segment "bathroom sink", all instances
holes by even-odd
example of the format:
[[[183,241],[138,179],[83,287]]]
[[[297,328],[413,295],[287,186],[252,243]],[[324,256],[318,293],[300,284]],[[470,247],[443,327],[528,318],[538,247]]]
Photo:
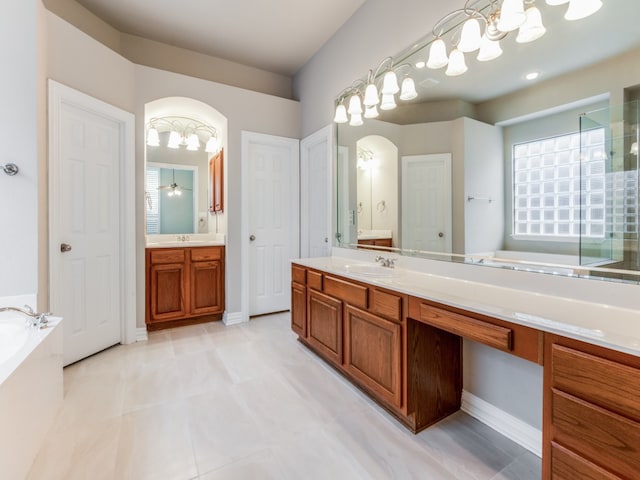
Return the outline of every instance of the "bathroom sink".
[[[358,264],[356,265],[346,265],[344,268],[347,273],[351,273],[353,274],[371,276],[386,277],[395,275],[396,272],[391,268],[377,265]]]

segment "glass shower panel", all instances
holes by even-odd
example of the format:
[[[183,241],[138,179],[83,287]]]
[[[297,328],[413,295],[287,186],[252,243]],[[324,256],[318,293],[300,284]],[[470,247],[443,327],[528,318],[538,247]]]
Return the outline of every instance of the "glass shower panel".
[[[590,112],[580,117],[580,264],[635,270],[639,270],[638,259],[638,101],[633,101],[623,105]]]

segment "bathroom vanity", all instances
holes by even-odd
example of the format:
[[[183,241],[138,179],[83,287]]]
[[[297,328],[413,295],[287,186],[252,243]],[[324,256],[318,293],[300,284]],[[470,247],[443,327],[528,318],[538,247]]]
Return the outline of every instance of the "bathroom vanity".
[[[148,331],[221,319],[225,308],[225,247],[221,245],[189,246],[185,247],[171,244],[160,244],[151,248],[146,248],[146,323]]]
[[[417,432],[457,411],[461,407],[462,384],[462,338],[469,339],[544,366],[543,439],[543,478],[582,479],[639,479],[640,475],[640,353],[636,335],[624,337],[618,333],[638,321],[637,312],[583,306],[555,297],[542,298],[535,294],[405,270],[396,270],[334,257],[298,260],[292,264],[292,328],[302,342],[375,400],[413,432]],[[566,315],[567,324],[558,319]]]

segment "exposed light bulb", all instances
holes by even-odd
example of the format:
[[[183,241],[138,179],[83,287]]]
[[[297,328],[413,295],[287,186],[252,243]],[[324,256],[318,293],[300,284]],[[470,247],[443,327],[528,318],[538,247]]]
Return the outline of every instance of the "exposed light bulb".
[[[426,62],[424,61],[419,61],[415,63],[415,68],[417,69],[421,69],[425,68],[426,64]]]
[[[379,114],[377,107],[374,105],[365,109],[364,118],[371,119],[376,118],[380,115]]]
[[[181,135],[176,131],[174,130],[175,131],[171,131],[167,145],[168,148],[176,149],[180,146],[182,139]]]
[[[601,0],[570,0],[568,9],[564,17],[565,19],[570,21],[582,19],[587,17],[597,12],[601,8],[603,4]]]
[[[363,103],[365,107],[370,107],[379,104],[378,89],[374,83],[371,83],[366,87],[364,99]]]
[[[400,97],[399,96],[400,100],[406,101],[414,99],[418,96],[416,89],[414,80],[410,76],[403,79]]]
[[[336,108],[336,110],[334,118],[334,122],[339,124],[343,123],[347,123],[349,120],[347,115],[347,111],[345,106],[341,102]]]
[[[436,38],[432,43],[430,47],[428,60],[427,63],[427,67],[431,69],[437,69],[442,68],[447,65],[449,60],[447,56],[446,47],[445,42],[440,38]]]
[[[475,18],[469,18],[464,22],[461,33],[460,41],[457,47],[461,52],[474,52],[480,48],[481,40],[480,26],[478,20]]]
[[[465,62],[464,54],[456,48],[452,52],[450,55],[448,67],[445,73],[448,76],[458,76],[466,72],[468,69]]]
[[[212,135],[207,142],[205,147],[205,151],[208,153],[215,153],[219,151],[220,147],[217,137],[214,135]]]
[[[176,188],[175,190],[174,188],[174,192],[176,196],[180,196],[182,195],[182,191],[180,189]]]
[[[190,151],[195,151],[199,150],[200,146],[200,142],[198,137],[196,133],[191,133],[187,139],[187,145],[186,149]]]
[[[381,110],[392,110],[396,108],[397,106],[395,99],[393,94],[383,94],[382,99],[382,101],[380,107]]]
[[[520,27],[526,20],[526,16],[524,10],[524,4],[523,0],[503,0],[502,6],[500,12],[500,17],[497,24],[498,29],[503,32],[510,32]]]
[[[146,142],[148,146],[159,146],[160,144],[159,134],[156,128],[152,127],[150,127],[147,133],[147,140]]]
[[[516,40],[519,43],[526,43],[534,41],[541,37],[545,34],[546,30],[542,22],[542,18],[539,9],[534,6],[527,8],[525,13],[526,17],[525,23],[520,28]]]
[[[349,123],[349,125],[354,126],[359,126],[363,125],[363,121],[362,116],[360,113],[355,113],[351,115],[351,119]]]
[[[481,44],[479,52],[477,58],[478,61],[489,61],[497,58],[502,55],[503,52],[501,48],[499,40],[494,41],[489,38],[485,33],[481,40]]]
[[[351,115],[358,114],[362,114],[363,111],[362,106],[359,95],[356,93],[357,94],[353,94],[350,98],[348,112]]]
[[[381,92],[384,95],[392,94],[391,95],[398,93],[400,89],[395,71],[390,70],[384,75],[383,82],[383,87]]]

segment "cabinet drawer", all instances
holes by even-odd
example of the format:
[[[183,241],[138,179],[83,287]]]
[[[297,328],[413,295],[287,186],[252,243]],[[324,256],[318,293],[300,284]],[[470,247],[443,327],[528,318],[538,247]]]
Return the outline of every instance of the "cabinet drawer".
[[[311,271],[307,271],[307,283],[310,288],[320,291],[322,291],[323,285],[323,275],[320,273]]]
[[[185,249],[152,249],[150,252],[150,260],[151,264],[178,263],[183,263],[185,260]]]
[[[605,465],[608,470],[624,478],[637,478],[640,470],[640,424],[563,392],[553,389],[551,399],[551,420],[553,425],[554,441],[584,457],[596,461],[601,465]]]
[[[552,347],[552,382],[553,386],[585,400],[640,422],[640,370],[617,362],[612,361],[563,346],[555,344]]]
[[[401,322],[402,318],[402,297],[376,289],[371,290],[371,311],[379,315],[394,321]]]
[[[512,329],[504,327],[463,315],[428,305],[423,303],[420,307],[420,321],[457,335],[482,343],[501,350],[508,351],[512,351]]]
[[[306,285],[306,276],[307,270],[304,268],[294,265],[292,265],[292,281],[298,283],[302,285]]]
[[[551,452],[552,476],[556,480],[622,480],[621,478],[601,468],[571,451],[555,443],[552,443]]]
[[[354,284],[350,282],[329,276],[325,276],[324,283],[324,292],[342,300],[354,306],[366,309],[368,306],[368,288],[360,285]]]
[[[201,261],[220,260],[222,257],[222,247],[199,247],[191,249],[191,261]]]

